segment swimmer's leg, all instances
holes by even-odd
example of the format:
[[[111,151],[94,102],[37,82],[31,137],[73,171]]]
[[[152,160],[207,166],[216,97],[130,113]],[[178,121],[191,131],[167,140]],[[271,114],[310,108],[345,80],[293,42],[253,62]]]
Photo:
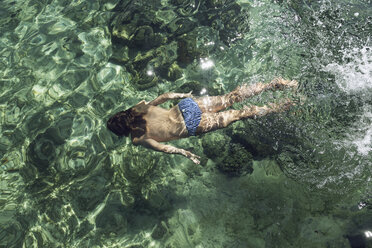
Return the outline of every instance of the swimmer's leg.
[[[196,102],[203,113],[210,113],[208,112],[214,113],[227,108],[231,106],[233,103],[242,101],[243,99],[239,92],[236,89],[231,92],[227,94],[220,96],[206,96],[195,99],[195,103]]]
[[[297,89],[299,83],[295,80],[285,80],[281,78],[276,78],[269,83],[268,84],[258,83],[251,85],[243,84],[239,89],[245,97],[250,97],[256,95],[257,95],[263,91],[268,90],[283,90],[286,88],[290,88]]]
[[[227,127],[229,125],[234,122],[238,120],[249,118],[255,118],[264,116],[271,113],[275,113],[284,111],[289,109],[293,104],[290,99],[286,99],[280,103],[274,104],[269,104],[269,106],[261,106],[263,107],[253,106],[249,107],[247,106],[241,110],[229,110],[217,113],[203,113],[202,116],[201,121],[197,129],[196,133],[199,134],[208,132]]]
[[[251,85],[244,84],[241,86],[239,86],[231,92],[221,96],[206,96],[198,98],[195,100],[203,113],[210,112],[217,112],[227,108],[234,104],[234,103],[243,101],[245,99],[261,93],[263,91],[268,90],[272,90],[283,89],[289,87],[297,88],[298,84],[295,80],[289,81],[291,80],[285,80],[280,78],[276,78],[268,84],[258,83]]]

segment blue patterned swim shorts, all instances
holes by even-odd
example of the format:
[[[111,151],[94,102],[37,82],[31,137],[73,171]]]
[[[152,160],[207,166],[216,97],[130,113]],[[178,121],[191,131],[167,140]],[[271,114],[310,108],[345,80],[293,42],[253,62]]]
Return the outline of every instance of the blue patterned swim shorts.
[[[188,133],[191,136],[195,136],[196,130],[199,124],[200,124],[202,112],[199,107],[198,105],[193,99],[189,98],[184,98],[186,99],[181,100],[178,105],[180,110],[182,113]]]

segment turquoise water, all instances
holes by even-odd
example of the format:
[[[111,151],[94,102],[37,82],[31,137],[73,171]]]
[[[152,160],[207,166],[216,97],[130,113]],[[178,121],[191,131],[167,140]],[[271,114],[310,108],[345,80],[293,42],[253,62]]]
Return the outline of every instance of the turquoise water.
[[[372,4],[370,0],[338,1],[201,0],[103,1],[24,0],[20,1],[2,0],[0,8],[0,242],[0,247],[302,247],[372,247],[372,60],[372,47],[370,38],[372,31]],[[202,165],[196,165],[181,156],[167,155],[132,146],[129,139],[119,139],[106,130],[105,121],[114,113],[132,106],[142,99],[150,100],[167,91],[214,95],[226,93],[242,83],[268,82],[277,76],[298,80],[300,85],[297,95],[290,92],[267,92],[243,103],[261,105],[290,96],[300,103],[289,111],[255,120],[240,121],[223,130],[174,142],[172,144],[192,151],[202,157]],[[163,107],[170,107],[178,102],[169,102]]]

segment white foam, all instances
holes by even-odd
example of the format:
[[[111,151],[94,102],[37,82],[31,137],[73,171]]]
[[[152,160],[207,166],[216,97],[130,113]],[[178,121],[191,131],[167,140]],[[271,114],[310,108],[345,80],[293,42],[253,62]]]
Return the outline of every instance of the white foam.
[[[369,109],[365,109],[365,110],[361,119],[356,124],[355,122],[354,130],[353,131],[357,134],[349,135],[349,140],[350,138],[351,142],[357,149],[360,154],[365,156],[369,154],[372,150],[372,127],[370,123],[372,123],[372,111]]]
[[[356,48],[349,50],[345,50],[343,55],[343,59],[344,63],[331,63],[324,67],[324,70],[331,73],[335,75],[336,82],[341,89],[349,93],[368,89],[372,89],[372,48],[367,46],[361,48]]]
[[[335,75],[336,82],[340,89],[347,93],[360,94],[370,94],[370,90],[372,89],[372,48],[367,46],[360,48],[356,48],[344,51],[343,58],[344,63],[331,63],[324,67],[324,70]],[[360,155],[367,156],[372,150],[372,108],[366,106],[358,121],[356,121],[349,132],[347,140],[341,143],[347,146],[351,145],[355,147]]]
[[[364,137],[363,137],[359,139],[358,138],[353,141],[357,148],[359,153],[363,155],[368,155],[369,152],[372,151],[371,147],[372,145],[372,128],[371,128],[365,133]]]

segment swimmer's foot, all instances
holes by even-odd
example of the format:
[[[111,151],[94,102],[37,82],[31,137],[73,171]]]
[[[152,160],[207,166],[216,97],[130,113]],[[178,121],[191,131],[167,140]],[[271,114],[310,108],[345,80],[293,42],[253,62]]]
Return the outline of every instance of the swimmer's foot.
[[[277,89],[282,90],[286,88],[293,88],[295,91],[298,87],[298,82],[295,80],[285,80],[281,78],[275,78],[275,79],[271,81],[270,85],[271,85],[273,89]]]
[[[263,107],[255,106],[244,106],[242,110],[240,112],[240,118],[255,118],[264,116],[270,113],[271,112],[273,112],[273,109],[272,109],[267,106],[261,106]]]
[[[298,82],[295,80],[285,80],[281,78],[276,78],[267,84],[268,83],[258,83],[250,85],[246,84],[246,83],[239,86],[231,93],[235,93],[236,96],[240,96],[233,102],[241,101],[249,97],[260,94],[262,92],[269,89],[274,90],[283,90],[287,88],[292,88],[293,90],[297,90],[298,86]]]
[[[278,112],[285,111],[289,109],[293,106],[296,105],[291,99],[287,98],[282,100],[278,103],[270,103],[269,105],[273,112]]]
[[[251,85],[249,85],[246,83],[243,84],[237,87],[233,92],[237,92],[235,93],[238,94],[240,98],[239,101],[241,101],[245,99],[245,98],[252,97],[252,96],[260,94],[261,92],[273,87],[268,84],[264,84],[259,82]]]
[[[285,111],[289,109],[296,104],[290,99],[283,99],[281,102],[277,103],[271,103],[267,105],[269,106],[261,106],[263,107],[257,106],[244,106],[242,110],[240,112],[240,118],[255,118],[264,116],[271,113],[277,113]]]

